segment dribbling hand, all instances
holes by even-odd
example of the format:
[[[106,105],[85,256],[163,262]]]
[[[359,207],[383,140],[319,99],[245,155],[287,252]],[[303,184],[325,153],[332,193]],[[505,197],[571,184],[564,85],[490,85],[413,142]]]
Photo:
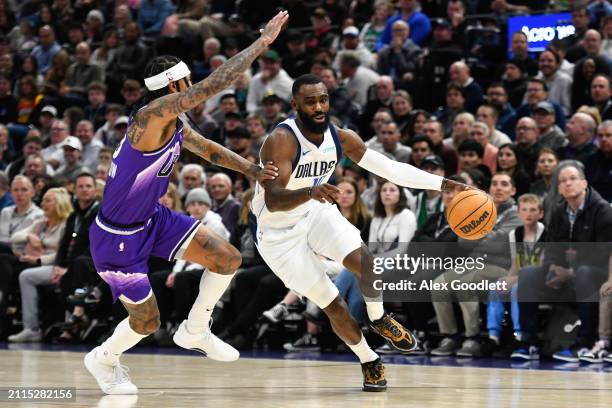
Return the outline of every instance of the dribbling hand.
[[[315,186],[312,187],[310,193],[311,198],[320,202],[325,203],[325,202],[334,203],[340,198],[341,190],[337,187],[326,183],[321,185]]]
[[[444,177],[444,181],[442,183],[441,190],[444,191],[454,191],[458,190],[461,191],[472,190],[476,190],[477,188],[470,186],[466,184],[445,178]]]
[[[260,30],[261,34],[261,39],[267,47],[268,46],[273,43],[279,34],[281,30],[286,23],[289,17],[288,11],[281,11],[267,23],[264,29]]]

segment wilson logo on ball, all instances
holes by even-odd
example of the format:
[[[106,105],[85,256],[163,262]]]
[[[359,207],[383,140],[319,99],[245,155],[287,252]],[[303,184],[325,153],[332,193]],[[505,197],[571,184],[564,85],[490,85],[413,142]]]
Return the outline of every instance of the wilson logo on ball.
[[[460,227],[460,229],[463,233],[467,234],[471,232],[481,225],[483,221],[487,220],[487,219],[490,215],[489,211],[485,211],[478,219],[474,220],[473,220],[468,224]]]

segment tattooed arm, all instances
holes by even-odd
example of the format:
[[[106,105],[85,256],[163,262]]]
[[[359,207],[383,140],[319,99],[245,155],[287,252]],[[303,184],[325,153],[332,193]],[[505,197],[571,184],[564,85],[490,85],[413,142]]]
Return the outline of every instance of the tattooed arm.
[[[276,39],[281,29],[288,19],[287,11],[281,11],[265,27],[260,38],[248,47],[230,59],[204,80],[193,85],[184,91],[172,93],[163,97],[156,99],[134,115],[134,120],[128,130],[127,135],[132,146],[139,150],[152,150],[158,148],[163,140],[159,138],[159,129],[166,131],[167,126],[172,123],[180,113],[189,111],[229,86],[243,72],[248,69],[257,57]],[[154,131],[158,140],[146,140],[152,137],[147,137],[150,131]]]
[[[183,132],[184,136],[183,146],[188,150],[210,162],[216,165],[239,172],[247,176],[255,178],[261,167],[245,159],[237,154],[217,143],[204,137],[185,124]]]

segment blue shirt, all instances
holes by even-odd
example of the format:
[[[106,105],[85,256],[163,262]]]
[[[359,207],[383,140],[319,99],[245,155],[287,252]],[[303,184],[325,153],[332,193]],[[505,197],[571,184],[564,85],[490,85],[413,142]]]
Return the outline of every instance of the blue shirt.
[[[14,205],[14,202],[11,195],[7,192],[1,197],[0,198],[0,211],[5,208],[9,206]]]
[[[413,13],[409,19],[404,21],[409,25],[410,31],[409,38],[415,43],[421,47],[429,37],[431,30],[431,24],[429,18],[424,14],[418,11]],[[376,45],[376,50],[379,51],[386,45],[390,44],[392,36],[392,25],[398,20],[402,19],[400,11],[395,15],[390,17],[387,21],[384,29]]]
[[[61,46],[55,41],[50,47],[46,48],[41,45],[35,46],[31,53],[31,54],[37,61],[39,69],[42,74],[46,74],[49,69],[51,68],[52,64],[53,57],[61,50]]]

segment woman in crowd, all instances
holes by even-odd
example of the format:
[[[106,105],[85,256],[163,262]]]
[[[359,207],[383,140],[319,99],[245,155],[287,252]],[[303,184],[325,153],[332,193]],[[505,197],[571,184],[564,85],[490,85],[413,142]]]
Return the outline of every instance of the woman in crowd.
[[[116,30],[112,30],[105,33],[103,41],[102,46],[94,51],[91,56],[90,62],[101,67],[105,71],[110,62],[112,61],[117,50],[119,43],[119,36]]]
[[[41,206],[44,213],[44,217],[27,228],[14,235],[13,242],[26,242],[24,253],[20,254],[19,261],[27,266],[19,275],[19,283],[21,295],[23,331],[8,337],[9,341],[16,342],[41,341],[42,335],[38,317],[38,295],[37,286],[52,284],[53,266],[61,238],[64,232],[66,220],[73,210],[69,194],[64,188],[52,188],[45,193]],[[13,269],[11,273],[16,273],[18,269]]]
[[[377,0],[374,5],[374,13],[373,13],[370,21],[365,24],[361,30],[359,37],[366,48],[373,52],[376,52],[376,44],[383,32],[387,21],[393,12],[393,8],[391,4],[388,0]]]
[[[501,146],[500,147],[497,154],[497,170],[506,172],[510,174],[514,181],[516,189],[516,193],[514,197],[518,197],[529,192],[531,180],[528,174],[526,173],[518,159],[518,151],[516,145],[511,143],[508,143]]]
[[[551,188],[551,181],[553,173],[559,162],[557,154],[551,149],[546,146],[539,151],[536,172],[536,176],[538,177],[535,181],[531,183],[530,192],[536,195],[542,199],[546,198],[548,192]]]
[[[406,133],[410,119],[410,114],[412,110],[412,99],[409,93],[403,90],[398,90],[393,93],[392,98],[392,109],[393,119],[396,123],[403,137]]]
[[[470,126],[476,121],[472,113],[464,112],[457,115],[454,120],[452,126],[452,132],[450,138],[444,139],[443,143],[453,148],[457,151],[460,144],[468,138]]]

